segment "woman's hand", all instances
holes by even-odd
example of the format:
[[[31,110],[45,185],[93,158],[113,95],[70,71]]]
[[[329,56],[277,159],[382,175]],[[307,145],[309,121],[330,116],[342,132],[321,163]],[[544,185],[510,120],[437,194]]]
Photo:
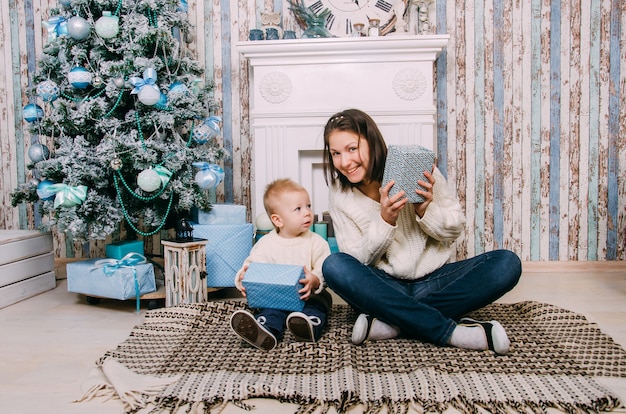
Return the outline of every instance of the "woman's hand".
[[[235,279],[235,284],[236,288],[240,291],[244,298],[245,296],[246,298],[246,292],[245,288],[242,283],[245,273],[250,265],[247,264],[236,274]]]
[[[401,191],[389,198],[389,192],[395,182],[392,180],[381,188],[381,195],[380,199],[381,211],[381,216],[385,222],[393,226],[395,226],[400,212],[408,202],[408,200],[405,196],[405,192]]]
[[[433,187],[435,183],[435,180],[431,172],[426,172],[425,170],[424,175],[428,180],[427,182],[420,180],[418,182],[419,185],[425,189],[425,190],[416,189],[415,192],[424,198],[424,202],[413,204],[414,208],[416,214],[421,218],[423,217],[429,204],[430,204],[433,199]]]
[[[303,286],[298,292],[302,300],[308,300],[313,292],[319,287],[319,281],[318,277],[313,274],[306,266],[304,266],[305,278],[300,280],[300,282]]]

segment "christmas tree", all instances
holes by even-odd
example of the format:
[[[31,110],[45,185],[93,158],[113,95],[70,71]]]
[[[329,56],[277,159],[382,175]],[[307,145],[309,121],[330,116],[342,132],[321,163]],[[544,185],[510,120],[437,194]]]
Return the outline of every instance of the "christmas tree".
[[[185,41],[193,38],[186,13],[186,1],[172,0],[59,0],[58,8],[51,9],[50,17],[44,24],[48,34],[33,82],[30,103],[24,107],[24,118],[37,141],[28,150],[34,179],[19,186],[12,194],[13,207],[22,202],[38,203],[42,218],[42,230],[56,229],[74,240],[103,240],[123,224],[139,235],[148,236],[175,226],[178,218],[194,207],[210,209],[209,190],[218,185],[224,173],[217,164],[226,155],[218,142],[220,117],[210,116],[215,109],[209,96],[213,84],[205,80],[203,70],[186,47]]]

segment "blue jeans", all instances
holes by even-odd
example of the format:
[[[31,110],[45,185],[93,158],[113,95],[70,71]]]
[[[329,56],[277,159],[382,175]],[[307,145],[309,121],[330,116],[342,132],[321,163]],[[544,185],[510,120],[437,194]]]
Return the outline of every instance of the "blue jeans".
[[[517,283],[521,274],[521,261],[515,253],[507,250],[495,250],[464,260],[446,264],[430,274],[413,281],[400,280],[379,269],[365,265],[346,253],[334,253],[325,260],[322,270],[327,285],[358,312],[369,314],[385,322],[399,327],[404,337],[415,338],[439,345],[447,344],[458,319],[468,313],[492,303],[514,287]]]

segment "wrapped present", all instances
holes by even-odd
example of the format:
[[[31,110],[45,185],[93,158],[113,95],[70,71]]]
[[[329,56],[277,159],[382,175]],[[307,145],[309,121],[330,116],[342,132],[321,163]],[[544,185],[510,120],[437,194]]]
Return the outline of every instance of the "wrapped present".
[[[243,263],[248,256],[252,247],[253,235],[253,225],[250,223],[235,225],[230,224],[216,225],[206,225],[193,223],[193,236],[208,240],[206,247],[206,255],[207,287],[235,287],[234,278],[238,270],[242,267]]]
[[[120,260],[110,259],[91,259],[68,263],[66,267],[67,279],[67,288],[69,292],[121,300],[136,298],[139,308],[139,296],[156,291],[156,284],[153,264],[146,262],[145,257],[135,253],[131,253]]]
[[[221,204],[213,204],[210,211],[206,211],[195,208],[192,208],[191,213],[191,220],[196,223],[208,225],[227,224],[245,224],[247,220],[247,211],[246,206],[229,203],[225,203]]]
[[[304,302],[300,297],[298,292],[302,287],[300,280],[305,277],[303,266],[278,264],[258,263],[252,262],[249,266],[246,272],[242,283],[246,290],[246,294],[248,305],[252,308],[267,308],[280,309],[288,311],[301,311],[304,306]]]
[[[132,240],[128,241],[120,241],[112,243],[106,245],[105,250],[105,255],[107,258],[111,258],[119,260],[121,259],[130,253],[136,253],[140,255],[144,255],[144,242],[141,240]]]
[[[424,175],[424,171],[432,171],[435,158],[435,152],[418,145],[389,145],[388,152],[384,171],[382,187],[383,187],[390,181],[394,179],[395,183],[390,191],[390,196],[392,196],[403,190],[404,190],[410,203],[419,203],[424,201],[423,197],[415,193],[415,189],[424,189],[417,184],[418,180],[428,181]]]

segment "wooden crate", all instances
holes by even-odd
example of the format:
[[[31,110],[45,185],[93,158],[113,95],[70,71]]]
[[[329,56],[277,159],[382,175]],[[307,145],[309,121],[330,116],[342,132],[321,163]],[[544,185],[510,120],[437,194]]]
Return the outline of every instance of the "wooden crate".
[[[56,287],[54,264],[53,243],[51,234],[45,234],[35,230],[0,230],[0,309]]]

